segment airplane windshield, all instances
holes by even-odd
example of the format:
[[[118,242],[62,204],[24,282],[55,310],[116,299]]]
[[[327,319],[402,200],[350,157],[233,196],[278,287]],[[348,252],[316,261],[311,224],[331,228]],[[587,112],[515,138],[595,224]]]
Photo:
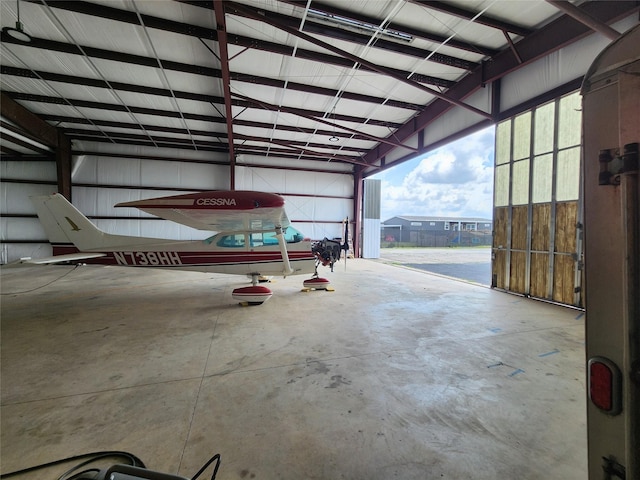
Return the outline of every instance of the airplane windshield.
[[[284,238],[286,243],[297,243],[305,239],[301,232],[290,226],[285,229],[284,234]],[[276,238],[275,232],[269,232],[264,234],[265,237],[271,237]]]
[[[275,232],[255,232],[250,234],[251,244],[252,247],[261,246],[277,246],[278,242],[277,237]],[[285,243],[296,243],[302,241],[304,238],[302,234],[293,227],[290,226],[286,228],[284,235]]]

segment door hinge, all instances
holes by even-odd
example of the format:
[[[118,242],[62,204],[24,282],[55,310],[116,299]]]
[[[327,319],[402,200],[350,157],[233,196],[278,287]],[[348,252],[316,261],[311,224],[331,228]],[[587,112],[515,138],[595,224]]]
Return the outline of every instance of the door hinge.
[[[617,462],[613,456],[608,457],[603,457],[604,463],[602,467],[605,474],[605,480],[612,480],[616,478],[623,480],[626,480],[626,471],[625,467]]]

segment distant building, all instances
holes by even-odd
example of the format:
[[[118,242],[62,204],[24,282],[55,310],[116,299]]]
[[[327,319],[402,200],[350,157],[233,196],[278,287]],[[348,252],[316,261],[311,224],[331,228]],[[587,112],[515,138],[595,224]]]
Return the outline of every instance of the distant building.
[[[399,216],[395,216],[381,223],[381,246],[386,247],[393,245],[407,245],[425,247],[470,246],[491,245],[493,225],[491,219],[459,217]]]

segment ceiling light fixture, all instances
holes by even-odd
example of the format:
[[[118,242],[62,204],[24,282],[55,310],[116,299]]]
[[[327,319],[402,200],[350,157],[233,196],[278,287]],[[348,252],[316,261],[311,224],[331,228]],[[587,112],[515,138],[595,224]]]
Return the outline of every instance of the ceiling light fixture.
[[[309,11],[309,16],[330,25],[343,29],[360,32],[364,32],[368,34],[375,33],[381,36],[408,43],[412,42],[414,37],[411,35],[398,30],[385,28],[369,23],[339,15],[330,13],[324,11],[311,8]]]
[[[32,41],[32,37],[24,31],[23,25],[20,21],[20,0],[17,0],[17,21],[15,27],[4,27],[2,30],[3,33],[22,43],[29,43]]]
[[[340,139],[336,136],[335,121],[335,106],[334,104],[333,111],[333,123],[334,121],[333,128],[333,134],[329,139],[330,142],[338,142],[339,140]]]

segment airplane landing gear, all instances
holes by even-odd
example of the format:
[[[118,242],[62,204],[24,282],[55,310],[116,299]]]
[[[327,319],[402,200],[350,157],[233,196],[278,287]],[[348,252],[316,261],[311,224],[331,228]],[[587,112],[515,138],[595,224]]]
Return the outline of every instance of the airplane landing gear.
[[[311,290],[326,290],[331,291],[333,290],[328,279],[316,276],[315,276],[310,279],[305,280],[303,283],[303,288]]]
[[[251,305],[260,305],[267,301],[272,295],[271,290],[266,287],[258,285],[260,274],[252,274],[252,286],[237,288],[232,291],[232,298],[238,301],[242,304]]]
[[[319,290],[334,291],[330,284],[329,280],[318,275],[317,268],[320,261],[316,261],[315,271],[313,277],[304,281],[303,284],[303,291]]]

